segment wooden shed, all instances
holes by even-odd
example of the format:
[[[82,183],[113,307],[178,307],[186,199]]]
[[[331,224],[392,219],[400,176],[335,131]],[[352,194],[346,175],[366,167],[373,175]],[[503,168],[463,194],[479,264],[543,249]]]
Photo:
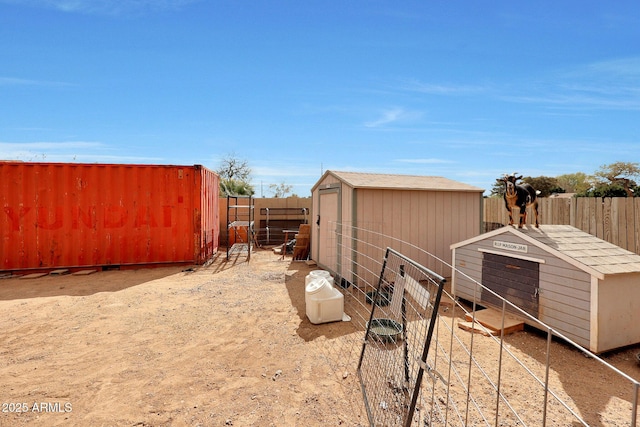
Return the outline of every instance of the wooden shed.
[[[388,246],[401,251],[441,275],[450,277],[451,270],[432,256],[426,257],[421,249],[447,262],[451,261],[450,244],[480,234],[482,225],[482,197],[483,189],[438,176],[418,176],[326,171],[312,189],[312,211],[311,258],[321,266],[343,277],[353,267],[348,264],[360,253],[359,265],[366,270],[364,251],[368,250],[362,240],[368,232],[375,232],[378,237],[372,244],[384,250]],[[379,254],[371,255],[379,258],[373,262],[382,260]],[[373,267],[372,271],[379,272],[379,267]],[[331,241],[337,234],[339,241]],[[403,247],[398,247],[399,242],[404,242]]]
[[[640,256],[568,225],[541,225],[539,229],[528,227],[521,229],[505,227],[451,245],[455,268],[452,279],[452,291],[456,297],[472,301],[484,306],[502,308],[498,300],[472,281],[477,281],[575,342],[596,354],[640,342]]]

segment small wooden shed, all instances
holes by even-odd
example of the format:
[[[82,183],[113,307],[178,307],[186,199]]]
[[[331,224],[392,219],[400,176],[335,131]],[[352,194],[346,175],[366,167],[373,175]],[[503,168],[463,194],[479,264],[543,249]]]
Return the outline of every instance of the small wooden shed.
[[[399,250],[441,275],[450,277],[451,270],[433,257],[427,257],[416,247],[426,251],[447,262],[451,261],[451,252],[449,247],[452,243],[478,235],[482,228],[482,197],[483,189],[442,177],[327,171],[312,188],[312,213],[311,258],[324,268],[345,277],[347,271],[353,272],[352,265],[347,265],[354,255],[367,250],[362,240],[368,232],[375,232],[379,237],[373,245],[384,249],[389,246]],[[359,262],[361,269],[366,270],[366,257],[361,255]],[[331,241],[337,229],[339,241]],[[398,242],[406,242],[403,248],[398,247]],[[372,267],[372,271],[379,272],[379,267]],[[361,234],[354,237],[353,232]],[[362,247],[357,247],[359,241]]]
[[[452,245],[452,255],[455,268],[452,279],[452,291],[456,297],[471,301],[475,299],[478,304],[501,309],[502,305],[497,298],[476,285],[475,280],[573,341],[595,353],[599,353],[640,342],[640,256],[568,225],[541,225],[539,229],[533,227],[517,228],[507,226]]]

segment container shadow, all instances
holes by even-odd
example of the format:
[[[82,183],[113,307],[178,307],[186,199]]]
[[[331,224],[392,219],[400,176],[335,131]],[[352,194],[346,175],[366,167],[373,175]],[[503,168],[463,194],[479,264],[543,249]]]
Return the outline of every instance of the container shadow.
[[[102,292],[115,292],[155,280],[170,276],[190,269],[190,266],[179,266],[103,271],[98,271],[92,274],[82,275],[65,274],[61,275],[49,275],[32,279],[22,279],[17,276],[0,280],[0,301],[61,296],[86,296]]]

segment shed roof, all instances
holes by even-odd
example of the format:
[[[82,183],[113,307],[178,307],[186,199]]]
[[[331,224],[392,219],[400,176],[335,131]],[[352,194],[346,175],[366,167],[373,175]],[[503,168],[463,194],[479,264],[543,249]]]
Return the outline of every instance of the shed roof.
[[[640,272],[640,255],[636,254],[569,225],[542,225],[538,228],[529,226],[519,229],[511,226],[507,226],[452,245],[451,250],[472,243],[506,233],[511,233],[537,246],[546,251],[554,254],[581,269],[602,279],[604,275]]]
[[[329,170],[325,172],[314,188],[328,175],[332,175],[341,181],[354,188],[409,190],[455,191],[474,192],[484,192],[484,189],[442,177],[436,176],[428,176],[410,175],[369,173],[355,172],[333,171]]]

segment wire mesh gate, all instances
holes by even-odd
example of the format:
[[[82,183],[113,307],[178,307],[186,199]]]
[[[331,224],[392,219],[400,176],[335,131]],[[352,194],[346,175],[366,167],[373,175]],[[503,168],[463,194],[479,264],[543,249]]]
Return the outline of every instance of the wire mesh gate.
[[[448,284],[443,291],[427,360],[429,370],[423,379],[411,425],[416,427],[435,426],[557,426],[640,427],[640,382],[608,361],[579,346],[550,327],[524,312],[520,314],[536,328],[512,334],[501,333],[494,335],[480,324],[476,334],[460,328],[460,322],[470,322],[481,308],[473,301],[458,300],[447,290]],[[333,247],[336,283],[345,296],[345,312],[351,316],[356,332],[326,341],[325,355],[342,382],[345,373],[357,370],[367,322],[371,317],[371,292],[377,290],[387,247],[391,247],[415,261],[446,277],[454,269],[457,275],[466,275],[466,268],[454,267],[421,248],[382,233],[378,223],[369,223],[358,225],[341,223],[327,241],[327,246]],[[370,400],[372,415],[385,416],[374,412],[390,405],[391,399]],[[515,306],[503,299],[501,317],[506,318]],[[390,422],[383,419],[376,424],[399,424],[402,420],[389,417]],[[352,391],[359,404],[363,396],[362,387]],[[623,353],[609,355],[619,362]],[[492,292],[478,282],[474,282],[483,291]],[[377,306],[377,317],[386,303]],[[374,347],[369,338],[367,351]],[[368,389],[375,388],[375,383],[370,383]]]
[[[391,248],[387,248],[379,277],[377,289],[366,296],[372,304],[372,308],[365,335],[357,371],[370,424],[376,426],[410,425],[416,410],[422,379],[425,372],[429,375],[435,375],[426,362],[436,320],[438,308],[445,282],[444,278],[408,258]]]

